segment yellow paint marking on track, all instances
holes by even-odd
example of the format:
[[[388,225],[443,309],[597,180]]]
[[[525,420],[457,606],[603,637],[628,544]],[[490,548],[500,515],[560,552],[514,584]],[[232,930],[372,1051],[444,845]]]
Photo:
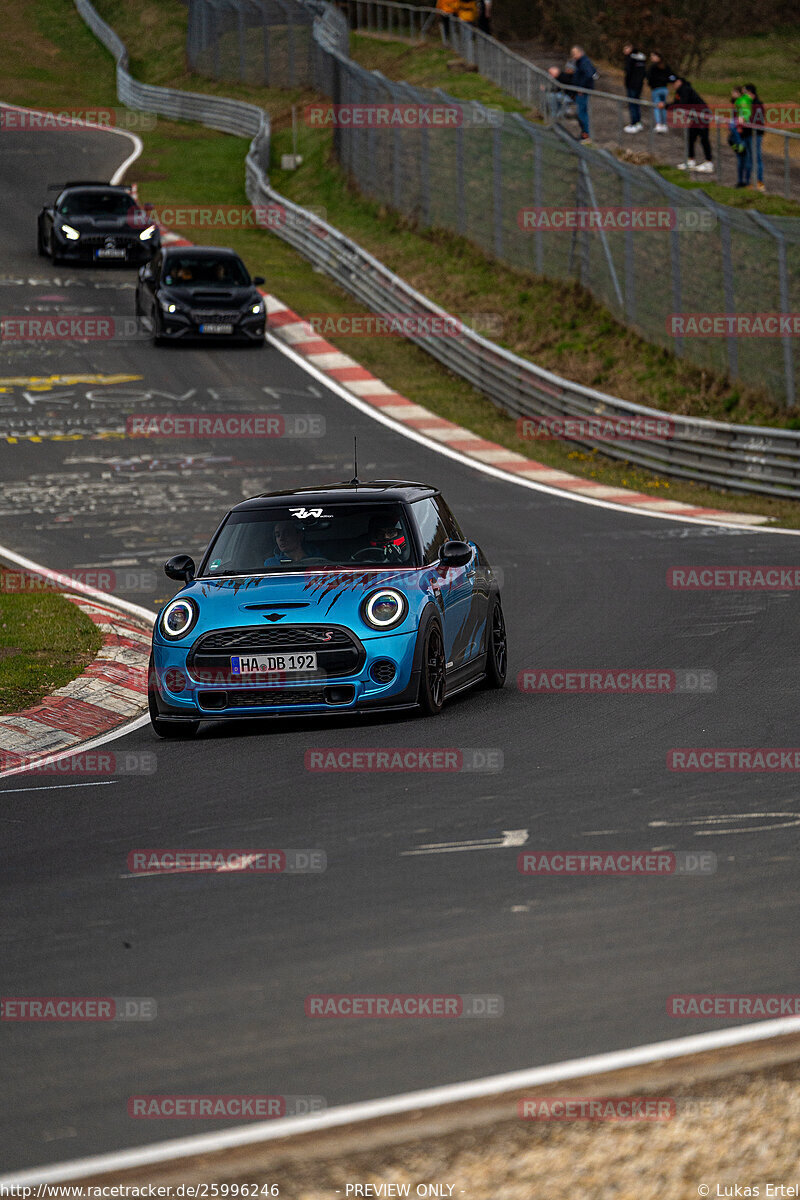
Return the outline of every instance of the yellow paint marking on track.
[[[115,375],[88,374],[84,375],[67,375],[15,377],[0,378],[0,390],[4,391],[11,387],[23,386],[33,390],[49,390],[55,386],[69,386],[81,383],[94,384],[106,384],[110,385],[143,380],[141,375],[121,374]]]

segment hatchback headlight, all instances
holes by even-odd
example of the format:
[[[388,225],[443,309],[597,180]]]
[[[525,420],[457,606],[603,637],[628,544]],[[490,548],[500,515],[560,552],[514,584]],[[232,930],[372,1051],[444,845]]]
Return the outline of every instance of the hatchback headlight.
[[[401,622],[407,613],[407,603],[403,594],[393,588],[384,588],[373,592],[365,598],[361,606],[362,616],[366,623],[376,629],[384,630],[395,626]]]
[[[159,296],[159,302],[161,307],[164,312],[171,314],[182,310],[180,306],[167,297]]]
[[[251,308],[251,313],[255,315],[261,315],[264,311],[264,304],[263,300],[255,304]]]
[[[192,628],[197,620],[199,613],[196,603],[192,599],[179,597],[169,603],[163,611],[159,623],[162,634],[169,639],[179,639],[185,636]]]
[[[67,239],[73,241],[78,240],[80,236],[80,232],[68,224],[62,224],[61,229]]]

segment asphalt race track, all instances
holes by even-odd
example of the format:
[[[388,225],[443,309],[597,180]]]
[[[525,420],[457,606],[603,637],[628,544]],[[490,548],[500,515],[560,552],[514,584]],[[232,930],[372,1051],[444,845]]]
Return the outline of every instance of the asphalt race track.
[[[673,1020],[665,1007],[670,993],[797,991],[797,860],[800,808],[793,774],[680,774],[665,767],[670,747],[793,746],[797,739],[797,593],[681,593],[665,586],[671,565],[796,564],[797,539],[643,517],[582,504],[500,481],[420,446],[347,405],[277,350],[191,349],[134,342],[34,345],[7,349],[0,374],[0,543],[51,567],[119,570],[124,597],[150,607],[173,593],[159,567],[173,551],[199,553],[228,505],[260,491],[350,478],[352,433],[359,434],[361,476],[438,482],[465,528],[502,571],[511,647],[509,682],[503,693],[473,692],[451,703],[440,717],[208,726],[192,744],[159,742],[147,727],[109,745],[110,751],[155,751],[156,773],[100,779],[7,778],[1,782],[0,820],[8,853],[2,876],[2,990],[5,995],[154,997],[158,1019],[132,1023],[3,1023],[3,1167],[11,1170],[223,1127],[221,1122],[131,1120],[125,1107],[130,1094],[258,1093],[323,1096],[329,1106],[685,1035],[741,1021]],[[110,175],[130,148],[121,138],[86,132],[4,136],[0,182],[0,314],[54,310],[132,316],[134,271],[55,268],[35,254],[35,217],[49,180]],[[420,845],[488,839],[527,829],[526,850],[701,850],[718,855],[717,874],[697,878],[528,878],[516,871],[518,846],[407,856]],[[204,875],[130,878],[125,856],[141,847],[296,847],[325,849],[329,869],[320,875]],[[516,689],[517,672],[531,666],[705,668],[718,674],[715,693],[636,697],[528,695]],[[202,410],[322,414],[325,437],[288,440],[154,441],[119,437],[127,414]],[[317,993],[500,994],[504,1015],[486,1020],[313,1020],[304,1014],[304,996]],[[304,769],[305,750],[327,746],[485,748],[503,751],[502,772],[318,774]],[[70,375],[136,377],[125,382],[52,383],[48,391],[6,380]]]

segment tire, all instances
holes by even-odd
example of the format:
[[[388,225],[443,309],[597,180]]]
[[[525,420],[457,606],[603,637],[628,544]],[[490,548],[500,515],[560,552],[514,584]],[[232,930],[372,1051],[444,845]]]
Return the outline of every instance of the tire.
[[[495,689],[502,688],[506,682],[507,666],[507,644],[505,622],[500,597],[496,595],[490,600],[487,618],[488,632],[486,670],[485,682],[487,687]]]
[[[437,619],[432,619],[425,630],[422,652],[422,658],[418,697],[418,703],[423,715],[430,716],[438,714],[443,707],[446,683],[446,659],[443,636],[441,626]]]
[[[155,694],[155,686],[151,664],[148,674],[148,707],[152,728],[159,738],[170,740],[189,740],[194,737],[199,727],[199,722],[191,721],[177,723],[165,720],[159,716]]]

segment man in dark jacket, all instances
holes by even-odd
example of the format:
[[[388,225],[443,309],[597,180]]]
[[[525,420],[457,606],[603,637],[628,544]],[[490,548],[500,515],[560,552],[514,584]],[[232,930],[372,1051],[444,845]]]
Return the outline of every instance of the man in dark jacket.
[[[694,169],[705,172],[713,172],[713,165],[709,134],[709,127],[713,119],[712,111],[704,100],[688,81],[679,77],[675,81],[675,91],[673,99],[666,107],[670,112],[672,127],[687,129],[688,148],[687,161],[678,165],[680,169]],[[698,166],[694,157],[695,144],[699,136],[706,161]]]
[[[574,63],[572,81],[573,86],[589,90],[593,89],[595,81],[598,77],[596,69],[581,46],[576,45],[571,48],[571,57]],[[576,100],[577,116],[581,130],[581,140],[586,141],[590,140],[589,119],[589,97],[587,92],[576,92],[575,96]]]
[[[624,79],[627,95],[630,101],[636,101],[640,99],[645,78],[646,66],[646,55],[633,44],[629,43],[623,47],[624,58]],[[641,108],[637,103],[631,102],[629,106],[630,122],[625,128],[625,132],[631,134],[639,132],[643,129],[641,118]]]

